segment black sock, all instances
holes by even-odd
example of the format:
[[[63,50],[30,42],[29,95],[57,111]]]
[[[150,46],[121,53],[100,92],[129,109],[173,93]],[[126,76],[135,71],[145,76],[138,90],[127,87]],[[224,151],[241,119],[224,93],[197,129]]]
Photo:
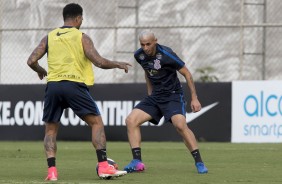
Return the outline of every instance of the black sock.
[[[195,161],[195,163],[199,162],[203,162],[202,161],[200,154],[199,149],[197,149],[191,152],[191,153]]]
[[[133,159],[137,159],[141,161],[142,161],[141,156],[141,148],[139,147],[135,148],[133,148],[132,151]]]
[[[54,157],[50,157],[52,158],[47,158],[47,160],[48,168],[53,167],[55,167],[55,162],[56,158]]]
[[[108,161],[107,160],[107,158],[106,149],[98,149],[100,150],[96,150],[97,158],[98,158],[98,162]]]

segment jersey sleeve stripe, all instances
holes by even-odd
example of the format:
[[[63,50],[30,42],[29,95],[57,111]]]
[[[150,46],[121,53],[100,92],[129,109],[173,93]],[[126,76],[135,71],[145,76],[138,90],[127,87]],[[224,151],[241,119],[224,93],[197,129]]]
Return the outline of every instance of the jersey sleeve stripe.
[[[164,54],[168,56],[178,63],[180,66],[184,66],[185,64],[183,61],[173,55],[167,51],[159,47],[160,51],[164,53]]]

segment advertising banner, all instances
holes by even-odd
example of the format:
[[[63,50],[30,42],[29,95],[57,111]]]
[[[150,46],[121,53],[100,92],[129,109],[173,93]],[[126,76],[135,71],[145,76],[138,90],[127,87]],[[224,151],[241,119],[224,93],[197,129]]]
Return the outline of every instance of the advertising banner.
[[[0,140],[43,140],[44,134],[44,122],[42,122],[42,116],[45,85],[0,85]],[[231,83],[196,83],[198,97],[202,105],[202,110],[197,113],[191,113],[190,104],[190,99],[187,84],[183,84],[187,103],[187,109],[186,118],[188,125],[195,134],[196,138],[202,141],[230,141],[231,137]],[[146,84],[97,84],[90,88],[90,92],[100,110],[105,128],[107,139],[114,141],[127,141],[127,132],[125,124],[125,120],[136,104],[146,96]],[[60,126],[58,136],[58,140],[91,140],[91,131],[87,124],[76,116],[71,109],[66,109],[61,118]],[[156,126],[148,122],[144,123],[141,128],[142,136],[142,141],[181,141],[182,139],[175,129],[172,124],[162,121]]]
[[[232,83],[232,142],[242,143],[263,143],[270,142],[275,143],[282,142],[282,81],[236,81]]]

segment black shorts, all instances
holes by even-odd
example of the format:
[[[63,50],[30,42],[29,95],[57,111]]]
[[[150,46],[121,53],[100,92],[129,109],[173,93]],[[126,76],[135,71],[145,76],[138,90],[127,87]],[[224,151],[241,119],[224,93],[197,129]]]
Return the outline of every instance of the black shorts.
[[[145,112],[151,116],[153,118],[149,121],[156,125],[159,124],[160,119],[164,116],[165,120],[165,122],[171,122],[171,118],[172,116],[178,114],[182,114],[185,118],[186,116],[186,102],[184,98],[183,93],[171,93],[170,95],[166,96],[148,96],[135,106],[135,108],[139,109]]]
[[[42,120],[45,122],[59,122],[64,109],[69,108],[73,110],[75,114],[81,118],[85,115],[89,114],[100,115],[99,109],[90,94],[87,86],[83,83],[74,82],[70,81],[59,81],[57,82],[48,82],[45,91],[44,107]]]

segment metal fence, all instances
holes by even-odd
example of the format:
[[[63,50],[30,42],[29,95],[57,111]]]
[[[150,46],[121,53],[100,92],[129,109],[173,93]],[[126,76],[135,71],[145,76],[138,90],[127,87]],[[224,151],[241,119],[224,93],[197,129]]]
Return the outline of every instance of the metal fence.
[[[45,83],[46,81],[40,81],[37,76],[26,64],[27,58],[43,37],[52,29],[63,25],[62,10],[67,3],[75,2],[80,4],[84,9],[84,19],[81,30],[92,38],[97,49],[101,55],[109,59],[131,62],[133,66],[128,75],[119,69],[105,70],[94,67],[96,83],[129,83],[144,82],[144,73],[141,67],[134,61],[133,54],[139,47],[137,36],[142,29],[150,29],[155,32],[159,43],[170,47],[183,59],[197,81],[217,80],[223,82],[238,80],[282,80],[282,63],[281,59],[282,49],[282,0],[151,0],[40,0],[0,0],[0,84],[30,84]],[[46,56],[39,62],[47,69],[47,61]]]

